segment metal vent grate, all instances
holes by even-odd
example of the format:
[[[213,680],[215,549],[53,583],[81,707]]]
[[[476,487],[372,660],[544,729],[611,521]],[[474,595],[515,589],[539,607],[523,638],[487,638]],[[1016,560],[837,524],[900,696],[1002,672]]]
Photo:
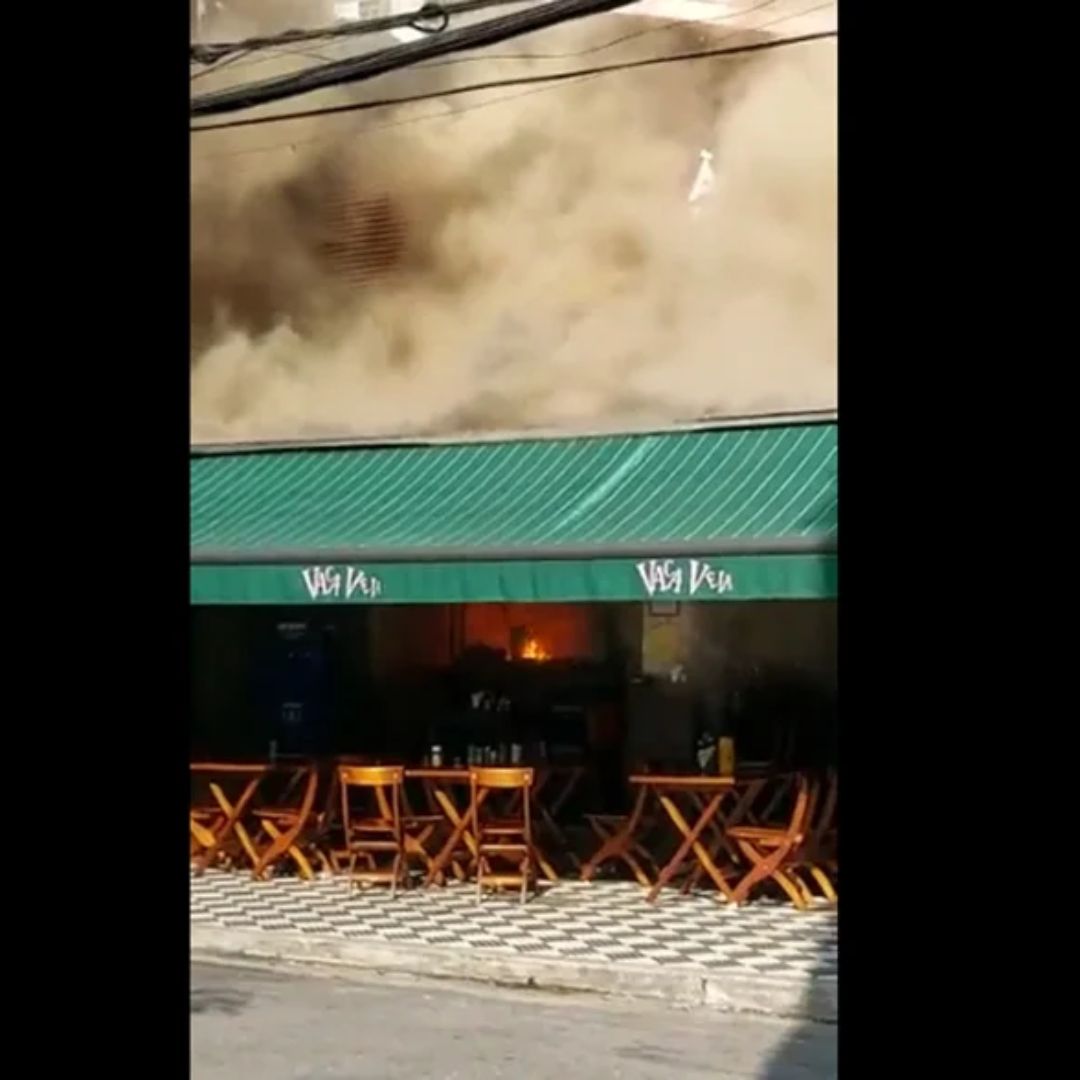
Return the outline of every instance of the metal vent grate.
[[[326,237],[321,247],[324,256],[335,272],[350,282],[361,283],[383,277],[393,271],[400,262],[405,246],[405,226],[388,195],[374,198],[344,200],[326,205]]]

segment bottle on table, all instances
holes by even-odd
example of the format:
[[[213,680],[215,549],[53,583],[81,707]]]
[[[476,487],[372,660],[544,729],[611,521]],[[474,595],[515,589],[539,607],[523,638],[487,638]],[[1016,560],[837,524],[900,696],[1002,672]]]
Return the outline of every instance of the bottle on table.
[[[723,736],[718,740],[717,753],[718,774],[725,777],[734,776],[736,767],[735,750],[735,743],[733,738],[729,736]]]

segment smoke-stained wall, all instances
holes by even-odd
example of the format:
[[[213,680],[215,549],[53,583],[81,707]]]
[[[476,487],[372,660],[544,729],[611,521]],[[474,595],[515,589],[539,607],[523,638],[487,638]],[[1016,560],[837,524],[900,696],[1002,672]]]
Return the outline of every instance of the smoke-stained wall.
[[[562,84],[426,101],[407,107],[193,137],[192,294],[192,434],[197,439],[601,426],[836,405],[836,49],[830,41],[741,58],[682,64]],[[729,40],[722,30],[646,25],[622,18],[594,20],[347,90],[304,98],[305,107],[388,95],[436,92],[453,85],[671,52]],[[353,221],[357,249],[326,258],[346,230],[327,209],[343,201],[388,200],[402,234],[392,251],[392,270],[358,278],[339,269],[365,260],[380,237]],[[693,214],[686,199],[702,146],[714,150],[717,187]],[[229,65],[219,80],[265,75],[311,59],[275,56]]]

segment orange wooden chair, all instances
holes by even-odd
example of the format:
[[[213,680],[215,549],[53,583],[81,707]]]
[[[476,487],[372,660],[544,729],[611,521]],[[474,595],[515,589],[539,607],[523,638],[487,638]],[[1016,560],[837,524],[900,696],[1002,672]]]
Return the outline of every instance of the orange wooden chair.
[[[428,846],[438,848],[441,835],[446,829],[446,818],[440,813],[421,814],[415,811],[408,795],[407,785],[402,788],[401,799],[403,833],[405,846],[406,861],[414,860],[420,863],[426,876],[432,869],[434,864],[434,858]]]
[[[277,790],[268,791],[266,783],[259,792],[266,795],[251,812],[260,825],[256,842],[260,847],[258,860],[253,868],[253,876],[258,880],[265,879],[273,867],[287,855],[303,879],[312,880],[315,874],[309,857],[312,853],[311,838],[319,823],[315,806],[320,777],[318,766],[312,762],[275,770],[273,778],[280,780]]]
[[[585,813],[584,817],[600,843],[591,856],[582,866],[580,876],[583,881],[590,881],[603,864],[618,859],[628,866],[638,883],[649,889],[659,874],[659,868],[652,853],[648,850],[643,841],[658,826],[655,805],[650,809],[648,803],[648,789],[640,786],[634,796],[632,809],[626,814]],[[651,771],[648,762],[632,763],[629,773],[647,774]]]
[[[819,797],[811,808],[806,840],[791,863],[790,873],[800,884],[808,901],[814,897],[807,884],[812,881],[818,886],[824,899],[834,904],[839,902],[835,882],[838,872],[838,833],[837,824],[838,774],[835,769],[829,769],[819,787]]]
[[[581,867],[582,881],[590,881],[602,865],[610,861],[619,860],[627,866],[639,884],[646,888],[650,888],[660,872],[652,854],[642,841],[656,826],[656,815],[647,810],[647,788],[641,787],[635,795],[633,808],[629,814],[586,813],[584,817],[600,842],[593,854]]]
[[[587,821],[600,843],[591,859],[582,865],[581,878],[585,881],[591,880],[602,863],[617,859],[627,866],[639,884],[646,888],[651,886],[659,872],[652,854],[635,838],[634,830],[637,823],[627,815],[611,815],[591,813],[585,815]]]
[[[400,766],[338,765],[337,778],[341,795],[341,826],[344,843],[344,849],[331,852],[331,861],[335,871],[340,871],[340,859],[348,859],[348,875],[355,884],[390,883],[393,896],[399,884],[407,884],[406,845],[401,805],[405,770]],[[375,855],[392,855],[390,866],[380,866]],[[365,865],[357,870],[358,861]]]
[[[746,825],[768,825],[781,826],[786,824],[790,811],[790,803],[796,790],[797,772],[780,772],[776,776],[769,788],[763,795],[761,807],[755,809],[752,816],[748,815]]]
[[[258,858],[257,850],[245,824],[252,800],[269,767],[261,764],[213,763],[191,763],[190,851],[193,866],[199,874],[211,867],[230,869],[244,859],[254,866]]]
[[[533,839],[530,796],[535,777],[534,769],[526,767],[470,768],[471,801],[470,806],[471,825],[476,844],[477,874],[477,902],[481,901],[484,888],[520,887],[521,903],[525,902],[530,886],[536,884],[538,859]],[[486,811],[484,805],[491,792],[521,794],[520,800],[512,799],[511,807],[515,812],[511,817],[496,817]],[[495,872],[492,867],[493,860],[512,865],[514,869]]]
[[[805,886],[788,872],[799,864],[807,837],[811,813],[820,793],[820,784],[801,773],[797,778],[794,803],[787,823],[783,826],[765,825],[738,825],[726,829],[727,838],[736,843],[748,861],[750,868],[735,887],[732,898],[736,903],[745,902],[753,889],[770,880],[775,881],[792,900],[797,908],[804,911],[809,905]]]
[[[788,824],[784,827],[768,826],[738,826],[728,830],[728,836],[736,841],[753,866],[735,890],[736,902],[745,900],[753,888],[769,878],[776,881],[800,910],[808,910],[815,898],[809,883],[816,883],[824,899],[835,904],[838,898],[833,879],[838,871],[837,825],[838,776],[834,769],[822,777],[810,778],[802,774],[797,778],[794,804]]]

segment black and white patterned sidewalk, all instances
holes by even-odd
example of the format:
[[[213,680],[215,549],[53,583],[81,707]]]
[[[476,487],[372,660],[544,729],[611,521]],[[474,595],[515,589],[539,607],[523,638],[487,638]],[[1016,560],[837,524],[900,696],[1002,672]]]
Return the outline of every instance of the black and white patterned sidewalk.
[[[639,886],[623,883],[559,883],[522,905],[512,895],[488,895],[477,905],[475,886],[452,884],[440,889],[402,890],[392,899],[387,888],[354,889],[341,880],[325,879],[309,882],[286,878],[257,883],[245,874],[213,872],[191,880],[191,919],[193,926],[317,939],[436,947],[441,950],[485,950],[484,954],[633,967],[677,968],[709,974],[742,973],[805,986],[810,982],[835,982],[837,971],[837,923],[834,909],[800,913],[788,905],[763,901],[737,908],[718,901],[714,893],[664,894],[656,905],[647,903]]]

